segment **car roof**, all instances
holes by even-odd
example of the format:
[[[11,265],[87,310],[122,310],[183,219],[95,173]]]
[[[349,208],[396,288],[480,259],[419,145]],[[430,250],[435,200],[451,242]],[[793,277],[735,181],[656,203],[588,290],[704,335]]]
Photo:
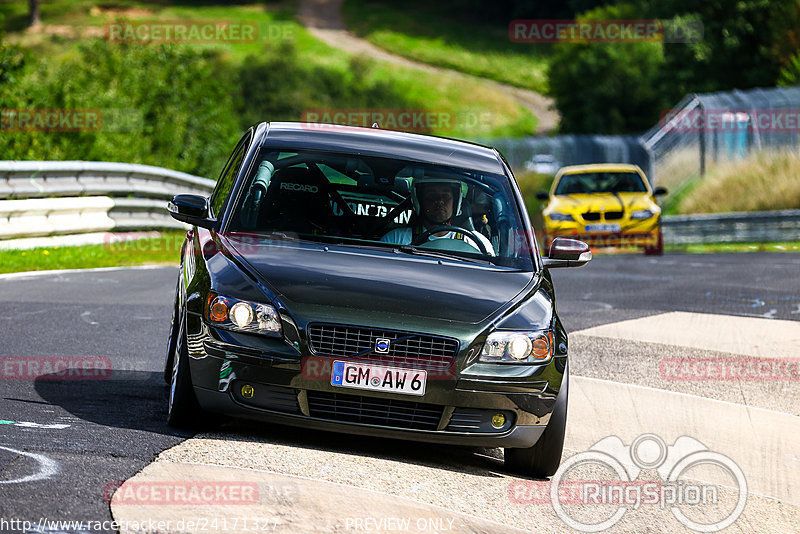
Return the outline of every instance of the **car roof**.
[[[644,174],[639,166],[631,164],[621,163],[601,163],[599,164],[593,164],[575,165],[562,167],[559,171],[559,175],[592,172],[636,172],[643,175]]]
[[[311,149],[381,156],[465,168],[478,171],[503,175],[506,171],[497,152],[492,148],[472,143],[440,137],[372,128],[293,122],[270,122],[260,145],[278,148]]]

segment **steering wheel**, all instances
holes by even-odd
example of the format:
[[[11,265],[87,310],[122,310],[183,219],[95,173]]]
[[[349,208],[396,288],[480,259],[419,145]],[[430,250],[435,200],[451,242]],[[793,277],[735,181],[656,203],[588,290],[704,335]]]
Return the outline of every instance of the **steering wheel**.
[[[484,244],[473,232],[462,227],[450,225],[441,225],[425,231],[417,236],[411,243],[413,245],[419,245],[428,240],[431,235],[443,231],[451,231],[460,232],[470,237],[475,244],[479,247],[481,253],[485,255],[490,255]]]

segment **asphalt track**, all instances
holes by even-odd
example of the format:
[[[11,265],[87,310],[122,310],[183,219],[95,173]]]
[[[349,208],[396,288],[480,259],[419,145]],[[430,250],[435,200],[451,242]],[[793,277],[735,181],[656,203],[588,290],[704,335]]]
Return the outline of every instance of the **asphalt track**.
[[[383,440],[365,440],[357,445],[331,434],[308,435],[287,429],[259,430],[235,424],[214,435],[187,440],[190,436],[165,426],[166,389],[160,376],[176,268],[147,268],[0,277],[1,358],[56,356],[100,358],[110,362],[113,373],[98,380],[58,380],[2,375],[0,402],[0,530],[19,531],[1,520],[112,520],[107,492],[135,475],[163,480],[163,472],[179,473],[182,466],[206,465],[211,470],[235,466],[250,468],[240,479],[258,474],[284,484],[290,476],[302,503],[305,490],[314,495],[320,487],[304,485],[324,479],[331,504],[353,494],[364,502],[375,500],[383,511],[399,506],[397,496],[412,499],[404,504],[409,515],[426,513],[420,506],[442,505],[441,498],[450,494],[456,504],[444,508],[469,531],[512,531],[511,526],[529,530],[540,524],[551,530],[568,531],[549,509],[509,505],[509,478],[494,452],[415,446]],[[576,386],[571,391],[566,457],[584,451],[605,436],[619,435],[627,446],[639,433],[654,432],[671,444],[678,435],[688,435],[736,460],[751,483],[747,510],[731,531],[796,531],[799,524],[800,437],[797,381],[671,380],[660,366],[665,356],[708,358],[735,355],[768,358],[785,350],[788,357],[800,355],[800,255],[751,253],[725,255],[607,256],[595,258],[586,268],[554,270],[560,315],[571,336],[570,360]],[[403,482],[383,486],[368,474],[376,461],[406,472],[409,480],[456,475],[462,490],[475,481],[487,492],[479,503],[460,500],[458,489],[439,488],[429,496],[403,487]],[[290,457],[319,454],[321,467],[333,460],[352,463],[351,472],[365,471],[348,485],[323,469],[292,472]],[[681,526],[659,511],[626,518],[616,528],[659,531]],[[125,507],[114,510],[117,519],[158,515],[159,509]],[[299,526],[287,513],[293,502],[272,510],[286,533]],[[314,523],[303,525],[304,532],[330,525],[353,533],[359,529],[326,524],[325,509],[319,509]],[[284,454],[250,458],[241,451],[254,448],[282,450]],[[714,331],[742,342],[722,349]],[[494,511],[497,507],[514,508],[519,521]],[[744,443],[740,432],[757,442]],[[196,516],[197,510],[186,509],[186,517]]]

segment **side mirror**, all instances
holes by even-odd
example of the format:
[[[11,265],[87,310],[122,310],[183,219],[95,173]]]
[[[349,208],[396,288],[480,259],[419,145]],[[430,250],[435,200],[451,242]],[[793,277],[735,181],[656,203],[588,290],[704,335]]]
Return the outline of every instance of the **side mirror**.
[[[657,186],[654,190],[653,192],[654,196],[660,196],[665,195],[669,192],[668,191],[665,187],[661,186]]]
[[[547,191],[541,190],[536,192],[535,196],[538,200],[542,200],[544,201],[549,200],[549,194]]]
[[[582,241],[567,238],[557,237],[552,241],[548,257],[543,258],[545,268],[575,267],[582,266],[592,259],[592,254],[588,245]]]
[[[208,198],[199,195],[181,194],[176,196],[167,204],[167,210],[174,219],[195,226],[207,228],[213,227],[216,221],[208,218]]]

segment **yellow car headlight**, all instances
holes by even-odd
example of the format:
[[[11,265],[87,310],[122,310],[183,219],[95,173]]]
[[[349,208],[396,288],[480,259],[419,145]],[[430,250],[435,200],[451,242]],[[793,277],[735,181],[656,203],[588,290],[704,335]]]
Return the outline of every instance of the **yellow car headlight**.
[[[630,218],[633,220],[643,220],[651,218],[655,214],[649,210],[638,210],[633,212],[632,211]]]
[[[574,219],[572,215],[565,213],[555,212],[551,212],[548,216],[551,220],[556,221],[573,221]]]

